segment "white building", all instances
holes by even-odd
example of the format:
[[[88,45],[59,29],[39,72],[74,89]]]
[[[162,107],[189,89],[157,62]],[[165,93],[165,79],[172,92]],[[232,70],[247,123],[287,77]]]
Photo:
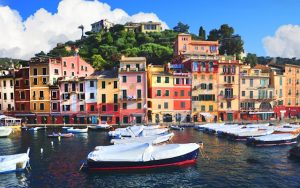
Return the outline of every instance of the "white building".
[[[1,113],[9,111],[13,111],[15,107],[14,106],[14,76],[12,71],[9,71],[5,70],[0,72],[0,111]]]
[[[115,25],[113,24],[115,23],[110,22],[106,19],[102,20],[101,20],[92,24],[91,23],[92,29],[91,31],[96,33],[100,31],[102,29],[108,30]]]

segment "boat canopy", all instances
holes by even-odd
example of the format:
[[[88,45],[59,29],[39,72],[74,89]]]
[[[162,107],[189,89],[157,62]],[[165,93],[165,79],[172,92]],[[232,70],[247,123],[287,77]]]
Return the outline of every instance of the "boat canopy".
[[[0,120],[1,126],[6,126],[17,125],[21,125],[21,120],[22,122],[21,118],[17,118],[9,116],[4,115],[0,115]]]

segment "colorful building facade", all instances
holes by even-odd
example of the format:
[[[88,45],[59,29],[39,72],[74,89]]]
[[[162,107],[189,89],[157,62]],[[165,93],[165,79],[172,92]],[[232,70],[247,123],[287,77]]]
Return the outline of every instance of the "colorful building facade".
[[[14,85],[14,74],[15,74],[14,70],[9,70],[7,71],[2,71],[0,74],[0,112],[3,113],[10,113],[14,111],[15,111],[15,104]]]
[[[238,120],[240,119],[239,112],[239,108],[240,88],[239,86],[240,82],[240,67],[243,63],[239,60],[235,60],[235,58],[231,57],[224,56],[220,56],[220,58],[218,62],[218,98],[218,112],[219,120],[224,121],[231,121]]]
[[[123,55],[120,61],[119,76],[118,74],[119,80],[119,84],[120,90],[119,95],[121,108],[120,106],[121,123],[127,124],[130,123],[142,123],[147,121],[147,108],[146,104],[147,98],[147,87],[146,58],[142,57],[124,57]]]

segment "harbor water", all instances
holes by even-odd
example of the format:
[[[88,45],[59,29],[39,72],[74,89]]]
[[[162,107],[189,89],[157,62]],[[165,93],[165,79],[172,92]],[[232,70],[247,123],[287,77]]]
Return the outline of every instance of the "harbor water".
[[[27,148],[31,147],[30,158],[30,164],[32,169],[30,172],[18,173],[0,174],[0,187],[108,187],[290,187],[300,187],[300,161],[288,158],[288,151],[292,146],[269,147],[259,148],[246,146],[244,143],[231,141],[197,131],[192,128],[187,128],[183,131],[173,131],[175,136],[172,140],[173,143],[204,142],[205,158],[200,155],[195,165],[180,167],[171,167],[159,169],[146,170],[92,173],[80,172],[79,169],[88,154],[96,146],[109,144],[109,140],[106,132],[90,132],[76,135],[71,138],[53,139],[47,138],[47,134],[52,134],[53,130],[43,130],[36,132],[23,131],[13,133],[9,138],[0,138],[0,155],[6,155],[26,152]]]

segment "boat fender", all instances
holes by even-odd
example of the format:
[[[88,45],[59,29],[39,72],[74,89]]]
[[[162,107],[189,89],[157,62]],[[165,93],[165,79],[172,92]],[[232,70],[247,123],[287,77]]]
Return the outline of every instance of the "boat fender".
[[[53,148],[53,141],[51,141],[51,145]]]
[[[41,154],[43,154],[43,148],[40,149]]]

